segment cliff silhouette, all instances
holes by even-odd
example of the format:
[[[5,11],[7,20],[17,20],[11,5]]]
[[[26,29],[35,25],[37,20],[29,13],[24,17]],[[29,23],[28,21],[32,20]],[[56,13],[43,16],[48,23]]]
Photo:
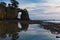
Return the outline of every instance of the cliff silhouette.
[[[18,4],[20,4],[15,0],[11,0],[11,4],[10,2],[7,7],[5,2],[0,2],[0,19],[19,19],[17,17],[19,12],[21,12],[21,20],[30,20],[29,17],[29,15],[27,9],[24,9],[18,8]]]

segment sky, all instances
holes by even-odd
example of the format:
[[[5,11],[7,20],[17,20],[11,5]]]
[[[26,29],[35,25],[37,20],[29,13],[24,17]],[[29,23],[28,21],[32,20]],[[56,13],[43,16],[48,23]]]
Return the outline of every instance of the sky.
[[[54,1],[50,0],[17,0],[19,3],[19,8],[23,9],[26,8],[27,9],[29,13],[30,19],[39,20],[43,20],[52,19],[59,20],[60,18],[60,0],[52,0]],[[9,3],[9,0],[1,0],[8,3]]]

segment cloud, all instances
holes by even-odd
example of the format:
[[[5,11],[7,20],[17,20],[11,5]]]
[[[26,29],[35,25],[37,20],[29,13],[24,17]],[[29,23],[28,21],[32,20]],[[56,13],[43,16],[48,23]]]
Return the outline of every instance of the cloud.
[[[37,3],[40,2],[38,3],[46,2],[46,0],[17,0],[22,4],[28,4],[33,3]]]
[[[46,13],[51,12],[58,12],[56,13],[60,12],[60,8],[49,8],[51,9],[46,9],[45,11]]]
[[[35,2],[24,4],[20,4],[19,7],[24,9],[25,7],[27,9],[30,15],[30,17],[34,18],[32,17],[39,18],[37,17],[44,18],[42,17],[47,18],[58,18],[59,20],[60,14],[60,0],[52,0],[54,1],[50,0],[44,0],[41,2],[38,0],[40,2]],[[44,2],[43,3],[43,1],[44,1]]]
[[[54,1],[50,0],[46,0],[47,2],[54,3],[60,3],[60,0],[52,0]]]
[[[57,3],[29,3],[31,4],[19,5],[20,8],[26,8],[30,10],[42,9],[47,9],[52,8],[50,9],[55,8],[60,5],[59,3],[55,4]]]

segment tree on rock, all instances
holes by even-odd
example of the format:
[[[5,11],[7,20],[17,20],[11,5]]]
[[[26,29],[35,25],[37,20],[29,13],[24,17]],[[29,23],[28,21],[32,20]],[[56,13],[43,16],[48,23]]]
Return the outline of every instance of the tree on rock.
[[[14,8],[18,7],[18,5],[19,3],[15,0],[11,0],[12,5],[11,3],[12,7],[14,7]]]

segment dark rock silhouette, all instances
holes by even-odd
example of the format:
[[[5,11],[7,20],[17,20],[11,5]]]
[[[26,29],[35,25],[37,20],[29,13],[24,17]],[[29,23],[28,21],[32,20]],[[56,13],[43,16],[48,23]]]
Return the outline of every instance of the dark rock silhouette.
[[[21,20],[30,20],[29,17],[28,11],[25,9],[22,11],[21,18]]]
[[[17,19],[18,13],[21,12],[22,13],[21,16],[21,20],[30,20],[29,17],[28,11],[25,9],[18,8],[18,4],[20,4],[15,0],[9,0],[12,2],[8,4],[8,5],[7,7],[5,2],[0,2],[0,19]]]
[[[56,38],[60,38],[60,36],[56,36]]]
[[[4,19],[6,14],[6,10],[5,12],[6,7],[5,7],[4,3],[0,3],[0,19]]]

